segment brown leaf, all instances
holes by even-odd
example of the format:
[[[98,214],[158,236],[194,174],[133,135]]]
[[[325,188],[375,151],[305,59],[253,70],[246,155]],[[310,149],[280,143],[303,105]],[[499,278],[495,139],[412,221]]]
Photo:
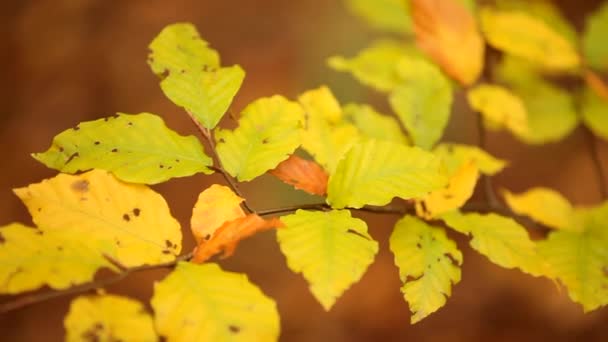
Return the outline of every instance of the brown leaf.
[[[198,244],[203,240],[208,240],[213,236],[214,232],[218,229],[225,223],[246,216],[240,205],[243,199],[235,194],[229,187],[214,184],[200,193],[197,201],[193,209],[191,220],[191,229]]]
[[[192,261],[196,263],[203,263],[215,255],[223,251],[223,258],[231,256],[234,252],[240,240],[252,236],[257,233],[275,228],[283,227],[284,225],[279,218],[273,218],[266,220],[255,214],[249,214],[249,215],[224,223],[220,228],[215,231],[212,238],[208,241],[202,240],[195,250]]]
[[[288,159],[282,162],[274,169],[268,172],[284,182],[293,186],[297,189],[305,191],[309,193],[322,196],[326,194],[328,178],[328,175],[319,165],[312,161],[306,160],[292,154]]]
[[[433,60],[441,66],[444,72],[464,85],[469,85],[475,82],[483,69],[484,43],[473,16],[458,0],[411,0],[411,8],[417,42],[421,49],[427,52]]]
[[[608,85],[602,80],[600,76],[589,70],[584,71],[584,79],[587,84],[597,95],[606,100],[608,100]]]

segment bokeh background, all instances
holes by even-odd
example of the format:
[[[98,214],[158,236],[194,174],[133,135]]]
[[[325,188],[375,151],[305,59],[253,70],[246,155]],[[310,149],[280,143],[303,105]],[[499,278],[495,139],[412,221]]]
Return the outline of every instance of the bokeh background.
[[[156,77],[149,71],[146,61],[148,43],[165,25],[179,21],[193,21],[205,39],[222,54],[224,65],[239,64],[247,71],[246,80],[232,107],[235,113],[257,97],[282,94],[293,99],[304,90],[327,83],[343,104],[350,101],[368,102],[389,113],[385,98],[357,84],[350,76],[327,69],[325,59],[332,54],[352,55],[376,36],[338,0],[176,0],[172,1],[48,0],[2,0],[0,8],[0,225],[15,221],[31,223],[29,214],[11,190],[56,174],[34,160],[28,153],[46,150],[55,134],[82,121],[108,116],[116,112],[136,113],[146,111],[162,115],[169,126],[183,134],[197,134],[187,116],[163,96]],[[368,221],[372,235],[380,242],[380,253],[361,281],[345,293],[327,314],[308,292],[304,278],[289,271],[276,243],[273,232],[261,234],[243,242],[234,257],[219,262],[227,269],[246,273],[268,295],[276,299],[281,313],[282,341],[608,341],[608,308],[584,315],[580,306],[572,303],[554,283],[495,266],[469,248],[462,236],[452,235],[464,251],[463,279],[444,308],[416,325],[409,324],[409,310],[399,291],[400,283],[386,240],[397,217],[357,214]],[[577,205],[591,205],[601,200],[583,130],[579,129],[562,142],[536,147],[524,146],[505,133],[491,133],[488,138],[488,149],[495,155],[512,161],[510,167],[494,179],[495,186],[521,191],[535,185],[556,188]],[[0,341],[52,341],[64,339],[62,322],[71,298],[59,298],[0,316]],[[192,207],[199,192],[213,182],[223,182],[219,176],[197,176],[175,180],[153,187],[167,198],[174,215],[183,223],[186,251],[194,246],[187,228]],[[258,210],[314,200],[268,177],[241,186],[252,206]],[[107,288],[108,292],[136,297],[146,302],[151,296],[154,281],[162,278],[167,271],[147,271]],[[458,109],[464,108],[461,93],[445,139],[473,144],[476,140],[475,117]],[[599,6],[599,0],[565,0],[556,2],[581,30],[584,16]],[[600,141],[601,162],[608,168],[608,145]]]

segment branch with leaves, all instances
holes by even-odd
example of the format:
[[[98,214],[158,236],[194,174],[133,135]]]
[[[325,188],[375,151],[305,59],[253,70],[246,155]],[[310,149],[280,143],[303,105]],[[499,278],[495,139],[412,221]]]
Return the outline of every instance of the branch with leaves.
[[[470,246],[497,265],[562,282],[571,299],[590,311],[608,305],[608,258],[608,202],[585,208],[575,206],[553,189],[537,188],[518,194],[500,190],[502,203],[490,179],[508,164],[485,151],[486,131],[507,130],[524,143],[537,145],[562,140],[581,122],[585,127],[602,197],[606,199],[605,177],[596,138],[608,139],[608,88],[599,74],[608,70],[608,53],[597,46],[608,33],[608,4],[590,18],[580,51],[576,50],[578,35],[548,2],[498,1],[496,6],[479,8],[470,0],[412,0],[408,2],[350,0],[346,2],[377,27],[414,36],[414,40],[376,42],[353,58],[333,57],[328,60],[331,68],[350,73],[360,82],[386,95],[395,116],[381,114],[368,104],[340,104],[327,86],[305,91],[294,101],[278,95],[255,100],[244,108],[234,130],[219,127],[246,75],[240,66],[221,66],[219,55],[187,22],[167,26],[151,43],[148,62],[166,96],[189,115],[203,137],[183,136],[168,128],[160,117],[151,113],[123,114],[80,124],[57,135],[48,151],[32,155],[40,162],[61,172],[56,177],[14,190],[32,215],[36,228],[14,223],[0,228],[0,294],[24,294],[0,305],[3,313],[55,297],[85,293],[119,281],[136,272],[167,267],[171,272],[155,285],[151,304],[153,315],[132,299],[106,294],[76,297],[65,320],[68,338],[158,339],[158,334],[170,341],[243,339],[277,340],[280,330],[276,304],[243,275],[222,270],[211,258],[232,256],[240,240],[276,228],[277,241],[290,269],[303,275],[313,295],[327,311],[345,291],[362,277],[380,249],[363,220],[352,216],[353,210],[398,216],[389,241],[403,285],[401,289],[415,323],[443,307],[461,277],[462,253],[445,232],[448,228],[470,237]],[[190,226],[197,248],[182,254],[182,230],[162,196],[147,186],[199,173],[220,173],[227,186],[215,184],[201,191],[193,209]],[[239,189],[239,182],[251,181],[266,174],[320,198],[319,203],[255,210]],[[455,89],[464,90],[472,114],[478,117],[479,145],[440,142],[451,113]],[[580,77],[580,99],[548,80],[557,75]],[[485,195],[484,203],[470,201],[481,176]],[[544,239],[530,240],[527,228],[543,227]],[[487,63],[489,46],[502,53],[499,63]],[[115,274],[95,280],[97,270],[107,268]],[[85,321],[77,319],[86,310],[94,315]],[[47,285],[51,291],[32,292]]]

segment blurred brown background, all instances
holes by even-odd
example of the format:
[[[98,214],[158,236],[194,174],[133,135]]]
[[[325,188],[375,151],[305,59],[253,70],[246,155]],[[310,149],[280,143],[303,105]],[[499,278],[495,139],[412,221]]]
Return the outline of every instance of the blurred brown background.
[[[99,0],[1,0],[0,4],[0,144],[2,159],[0,183],[0,225],[15,221],[31,223],[28,213],[10,190],[55,175],[28,155],[46,149],[55,134],[82,121],[108,116],[116,112],[136,113],[146,111],[163,115],[168,125],[183,134],[196,134],[188,118],[162,95],[156,78],[146,66],[147,44],[165,25],[178,21],[192,21],[207,41],[222,54],[224,64],[241,64],[248,73],[244,85],[232,106],[236,113],[254,98],[280,93],[292,98],[307,89],[328,83],[343,104],[351,100],[367,101],[388,112],[385,98],[356,84],[352,77],[331,71],[325,65],[325,58],[333,54],[352,55],[375,37],[362,22],[350,15],[339,0],[231,0],[121,1]],[[283,341],[608,341],[608,307],[586,315],[548,280],[532,278],[517,271],[500,269],[469,249],[464,238],[454,235],[464,252],[463,278],[445,307],[415,326],[410,325],[408,308],[399,291],[400,284],[386,240],[397,218],[366,214],[372,235],[380,242],[381,251],[361,282],[351,287],[328,314],[312,297],[302,277],[289,272],[272,233],[262,234],[242,243],[234,257],[220,262],[224,268],[245,273],[268,295],[276,299],[281,316]],[[557,188],[576,204],[596,204],[600,199],[583,132],[579,129],[562,142],[539,147],[524,146],[506,134],[489,135],[489,151],[513,164],[495,179],[495,186],[520,191],[535,185]],[[0,317],[0,341],[54,341],[63,339],[62,321],[70,298],[62,298],[31,306]],[[213,182],[222,182],[221,177],[198,175],[154,187],[166,197],[174,214],[184,225],[185,249],[193,248],[187,225],[197,193]],[[251,204],[258,210],[312,200],[267,177],[242,186]],[[109,292],[133,296],[147,301],[151,295],[153,282],[167,272],[150,270],[108,288]],[[476,139],[474,116],[455,113],[445,139],[473,143]],[[599,1],[563,0],[559,4],[580,30],[584,16],[598,6]],[[608,145],[601,141],[602,162],[608,167]]]

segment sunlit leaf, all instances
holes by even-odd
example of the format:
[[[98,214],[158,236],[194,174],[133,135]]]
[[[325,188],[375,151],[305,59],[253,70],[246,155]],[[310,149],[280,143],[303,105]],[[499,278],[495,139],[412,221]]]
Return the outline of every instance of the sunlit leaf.
[[[597,92],[599,91],[586,87],[583,93],[581,113],[582,115],[582,119],[585,124],[595,135],[608,141],[608,98],[604,97]]]
[[[100,170],[94,170],[77,176],[60,174],[53,178],[14,191],[27,207],[36,225],[45,231],[59,231],[73,234],[75,236],[86,237],[87,245],[126,267],[137,266],[143,264],[154,264],[174,260],[181,250],[181,231],[179,222],[172,217],[166,202],[159,194],[143,185],[129,184],[119,181],[108,172]]]
[[[352,12],[367,21],[369,25],[378,30],[399,33],[407,33],[411,31],[411,20],[409,14],[409,1],[395,0],[346,0],[346,3]]]
[[[46,152],[33,154],[33,157],[49,167],[68,173],[74,173],[95,168],[111,171],[117,177],[128,182],[152,184],[163,182],[171,178],[189,176],[199,172],[212,173],[208,168],[213,162],[205,153],[202,144],[193,136],[184,137],[166,127],[162,119],[154,114],[142,113],[136,115],[122,114],[94,121],[84,122],[73,128],[66,130],[55,137],[51,146]]]
[[[367,48],[361,51],[354,57],[349,59],[338,56],[331,57],[328,61],[329,66],[338,71],[349,72],[360,82],[363,84],[384,92],[390,91],[400,84],[402,80],[396,69],[398,62],[404,57],[421,54],[415,48],[396,41],[377,41]]]
[[[580,64],[580,59],[573,45],[566,39],[541,20],[522,12],[516,11],[500,11],[487,8],[483,8],[480,13],[482,30],[489,43],[496,48],[510,54],[524,58],[547,69],[558,70],[565,70],[576,69]]]
[[[583,306],[585,312],[591,311],[604,306],[608,304],[608,247],[608,204],[606,202],[598,207],[586,210],[580,213],[582,218],[583,228],[581,232],[563,231],[552,231],[547,239],[539,243],[539,252],[550,264],[557,278],[567,287],[570,298]]]
[[[441,143],[433,149],[433,153],[441,158],[447,169],[449,175],[453,174],[469,161],[473,161],[474,163],[482,174],[490,175],[494,175],[502,171],[507,164],[506,161],[494,157],[485,151],[475,146],[450,143]]]
[[[226,222],[212,234],[211,240],[201,240],[195,251],[192,261],[196,263],[203,263],[215,255],[223,251],[223,258],[232,256],[237,246],[240,241],[257,233],[275,228],[284,227],[283,223],[277,218],[273,218],[266,220],[255,214],[250,214],[246,216],[237,218],[231,221]]]
[[[561,229],[569,229],[571,222],[574,209],[567,199],[557,192],[551,189],[538,187],[530,189],[523,193],[519,194],[514,194],[506,190],[503,192],[506,202],[515,213],[522,215],[526,215],[538,222],[552,228]]]
[[[325,310],[329,310],[335,302],[350,286],[358,281],[373,261],[378,249],[378,243],[368,234],[365,222],[356,218],[352,218],[349,211],[343,211],[315,212],[299,210],[294,214],[280,218],[287,226],[277,231],[277,237],[281,250],[286,257],[289,268],[294,272],[301,273],[310,285],[310,289],[317,300],[321,303]]]
[[[274,169],[268,172],[278,178],[282,181],[308,193],[322,196],[326,194],[328,175],[319,165],[314,162],[299,157],[295,155],[291,155],[289,158],[282,162]]]
[[[114,265],[84,239],[79,235],[58,230],[54,231],[46,231],[28,227],[18,223],[13,223],[0,228],[0,293],[13,294],[36,289],[46,285],[54,289],[62,289],[93,280],[96,271],[103,267],[116,270]]]
[[[452,285],[457,284],[461,278],[462,253],[458,249],[455,243],[447,237],[443,229],[431,226],[412,216],[406,216],[397,222],[390,238],[390,248],[395,256],[395,263],[399,268],[400,278],[404,284],[401,289],[405,299],[408,303],[412,312],[411,323],[416,323],[445,305],[447,298],[451,295]]]
[[[71,302],[70,309],[64,320],[64,324],[66,331],[66,341],[157,341],[158,337],[154,329],[153,319],[140,302],[129,298],[113,295],[96,295],[94,296],[79,296]]]
[[[480,214],[474,213],[464,214],[454,211],[441,216],[449,227],[461,233],[472,236],[470,243],[471,247],[487,257],[493,263],[506,268],[518,268],[524,272],[535,276],[548,275],[550,271],[539,257],[536,244],[529,237],[526,229],[512,219],[495,214]]]
[[[401,129],[399,123],[394,117],[382,114],[378,112],[368,105],[358,104],[352,104],[352,103],[345,106],[343,110],[347,120],[351,121],[357,128],[363,137],[371,139],[384,140],[391,141],[407,145],[410,142]]]
[[[249,282],[246,275],[221,270],[218,265],[210,263],[199,265],[181,261],[175,269],[163,280],[155,284],[151,304],[153,308],[156,330],[170,342],[175,341],[275,341],[279,338],[280,325],[278,312],[274,301],[263,294],[258,287]]]
[[[178,23],[165,27],[151,43],[149,47],[151,51],[148,60],[150,66],[153,72],[162,78],[161,87],[166,96],[173,102],[187,111],[203,126],[210,129],[215,127],[227,110],[240,87],[245,75],[244,71],[237,65],[230,67],[221,67],[218,53],[209,47],[207,42],[201,39],[195,27],[188,23]]]
[[[578,43],[578,35],[576,30],[572,23],[567,20],[563,15],[557,5],[549,0],[536,0],[532,1],[528,0],[498,0],[496,4],[499,10],[510,11],[515,12],[520,11],[524,12],[538,20],[541,20],[553,30],[574,45]]]
[[[445,188],[431,192],[421,200],[416,202],[416,212],[418,216],[430,219],[435,217],[440,214],[459,208],[464,205],[473,194],[479,175],[479,171],[475,162],[471,160],[461,166],[455,173],[450,175],[449,183]]]
[[[592,13],[590,15],[586,20],[582,43],[585,57],[588,64],[593,67],[604,71],[608,70],[608,46],[606,43],[606,38],[608,35],[608,3],[604,2],[599,9]]]
[[[448,75],[465,85],[469,85],[476,81],[482,71],[484,62],[484,43],[472,13],[458,0],[411,0],[412,14],[417,43],[435,62],[439,64]]]
[[[354,125],[342,120],[342,112],[337,101],[329,91],[322,88],[310,90],[303,93],[299,98],[305,111],[306,123],[302,136],[302,147],[314,157],[315,161],[321,165],[331,174],[335,169],[338,162],[351,147],[355,143],[361,138],[358,130]],[[339,112],[335,111],[337,103]]]
[[[203,239],[208,240],[213,236],[214,232],[226,222],[246,216],[240,204],[245,200],[238,196],[228,187],[216,184],[214,184],[199,194],[191,216],[191,229],[196,240],[199,244]]]
[[[443,188],[447,183],[447,178],[441,166],[440,159],[432,154],[416,147],[410,147],[387,141],[370,140],[364,143],[356,144],[339,163],[334,174],[330,175],[327,201],[333,208],[341,208],[348,207],[359,208],[367,204],[372,205],[387,205],[394,196],[406,199],[423,197],[431,191]]]
[[[529,129],[527,119],[528,115],[523,101],[509,90],[501,86],[488,84],[481,84],[468,91],[467,98],[470,106],[475,110],[482,114],[487,127],[493,129],[505,128],[517,134],[521,134]]]
[[[272,97],[258,99],[247,106],[243,111],[242,116],[239,120],[239,126],[233,131],[222,129],[216,130],[217,152],[224,167],[229,173],[240,181],[249,181],[276,167],[282,161],[288,158],[301,143],[301,131],[303,124],[304,114],[300,105],[277,95]]]
[[[425,149],[430,149],[440,139],[449,120],[453,98],[451,86],[449,82],[437,67],[421,58],[402,58],[397,67],[398,72],[403,81],[389,96],[390,105],[402,122],[414,144]]]

